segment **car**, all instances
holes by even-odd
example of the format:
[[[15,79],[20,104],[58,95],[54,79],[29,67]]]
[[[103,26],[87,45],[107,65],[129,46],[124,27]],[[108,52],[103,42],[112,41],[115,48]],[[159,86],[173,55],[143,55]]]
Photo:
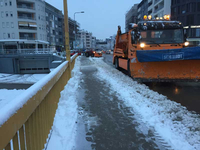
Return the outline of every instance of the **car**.
[[[110,54],[110,51],[108,50],[107,49],[106,54]]]
[[[93,54],[94,52],[94,57],[102,57],[102,52],[100,51],[94,51]]]

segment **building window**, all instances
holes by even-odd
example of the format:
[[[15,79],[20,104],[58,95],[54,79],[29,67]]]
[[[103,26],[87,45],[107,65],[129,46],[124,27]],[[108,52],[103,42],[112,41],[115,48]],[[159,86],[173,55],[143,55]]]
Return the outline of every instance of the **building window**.
[[[12,18],[13,16],[13,12],[11,10],[10,15]]]
[[[200,2],[198,2],[197,5],[197,11],[200,12]]]
[[[11,27],[14,28],[14,24],[15,23],[11,22]]]
[[[10,33],[8,33],[8,38],[10,38]]]
[[[4,33],[3,36],[4,39],[6,39],[6,33]]]
[[[5,28],[5,24],[6,23],[2,22],[2,28]]]
[[[12,1],[9,2],[10,6],[12,6]]]
[[[48,17],[48,13],[46,13],[46,17]]]
[[[14,40],[15,37],[15,33],[12,33],[12,37]]]
[[[1,15],[2,19],[4,16],[4,12],[2,10]]]
[[[7,28],[9,28],[9,22],[6,23]]]
[[[5,0],[5,6],[7,6],[7,0]]]
[[[200,37],[200,29],[196,29],[196,37]]]
[[[6,12],[6,17],[8,17],[8,12]]]

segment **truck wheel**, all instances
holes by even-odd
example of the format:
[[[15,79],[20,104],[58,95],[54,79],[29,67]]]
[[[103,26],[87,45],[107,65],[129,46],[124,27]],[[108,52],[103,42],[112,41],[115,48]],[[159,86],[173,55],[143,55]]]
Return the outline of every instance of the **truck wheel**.
[[[89,57],[89,53],[85,53],[85,56],[88,57]]]
[[[115,57],[115,68],[118,69],[119,69],[119,66],[118,59],[119,58]]]
[[[94,57],[94,54],[92,52],[91,56]]]

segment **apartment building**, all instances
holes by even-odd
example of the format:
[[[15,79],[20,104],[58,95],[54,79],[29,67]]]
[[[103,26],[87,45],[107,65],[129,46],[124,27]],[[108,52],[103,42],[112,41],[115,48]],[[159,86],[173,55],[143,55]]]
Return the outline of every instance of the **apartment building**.
[[[84,30],[80,30],[80,32],[79,30],[77,34],[76,49],[93,49],[95,45],[94,43],[97,43],[95,42],[96,38],[92,36],[92,33]]]
[[[130,23],[137,23],[137,18],[138,8],[138,4],[136,4],[126,13],[125,17],[126,15],[125,21],[126,19],[125,24],[125,31],[128,32]]]
[[[92,39],[91,48],[94,49],[96,48],[96,37],[92,37]]]
[[[80,23],[78,23],[78,22],[74,20],[69,17],[68,19],[69,27],[69,35],[70,49],[74,49],[75,45],[73,45],[75,40],[75,33],[76,33],[77,34],[80,29]],[[74,26],[75,28],[75,32],[74,31]]]
[[[138,8],[138,19],[137,17],[138,21],[142,21],[143,20],[143,16],[148,14],[148,0],[143,0],[139,3]]]
[[[115,40],[116,42],[115,38],[116,40],[116,35],[112,35],[114,36],[110,36],[110,38],[106,38],[105,40],[97,39],[96,42],[96,49],[103,50],[114,50]]]
[[[38,48],[42,48],[46,47],[48,43],[47,40],[46,26],[45,15],[45,2],[41,0],[0,0],[0,48],[3,49],[15,49]]]
[[[173,20],[177,20],[182,22],[185,27],[188,38],[188,39],[190,42],[190,44],[196,46],[200,44],[200,7],[200,1],[198,0],[189,0],[185,1],[181,0],[172,0],[171,11],[171,19]]]
[[[142,0],[140,4],[138,6],[138,20],[143,20],[143,16],[146,15],[152,15],[152,18],[161,17],[162,17],[167,14],[168,15],[172,14],[171,13],[171,0]]]
[[[47,3],[46,3],[45,7],[46,17],[46,21],[47,39],[48,43],[49,41],[49,46],[53,49],[58,50],[56,51],[61,51],[64,46],[64,34],[63,30],[64,26],[64,17],[62,13],[62,11]]]
[[[171,13],[171,0],[149,0],[149,4],[152,4],[150,5],[149,5],[148,10],[149,14],[153,16],[154,18],[159,17],[163,17],[165,15],[170,15]]]

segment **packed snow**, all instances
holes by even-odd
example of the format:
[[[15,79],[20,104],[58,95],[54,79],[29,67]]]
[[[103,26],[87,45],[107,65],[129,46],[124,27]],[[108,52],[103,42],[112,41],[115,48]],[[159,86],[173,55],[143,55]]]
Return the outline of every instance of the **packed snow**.
[[[80,87],[79,85],[80,79],[82,73],[80,71],[80,58],[79,56],[76,60],[75,66],[73,70],[72,71],[72,78],[70,79],[65,87],[65,89],[61,92],[61,96],[58,104],[58,108],[56,112],[52,129],[52,135],[48,144],[47,150],[57,150],[55,149],[62,150],[70,150],[74,148],[75,146],[75,141],[77,124],[78,110],[77,112],[78,107],[77,102],[77,92]]]
[[[95,63],[96,67],[97,67],[98,71],[96,75],[100,80],[106,81],[108,85],[113,91],[117,92],[119,97],[124,100],[125,104],[129,107],[131,107],[140,115],[143,122],[150,127],[153,127],[158,134],[175,150],[200,150],[200,117],[199,115],[189,111],[184,107],[180,104],[170,100],[166,97],[158,93],[151,90],[145,85],[132,80],[131,78],[125,75],[111,66],[107,65],[102,59],[92,58],[88,58]]]
[[[22,93],[26,90],[14,90],[0,89],[0,111],[3,106],[8,105],[11,101],[15,99],[15,97],[16,97],[21,94],[24,94]]]

